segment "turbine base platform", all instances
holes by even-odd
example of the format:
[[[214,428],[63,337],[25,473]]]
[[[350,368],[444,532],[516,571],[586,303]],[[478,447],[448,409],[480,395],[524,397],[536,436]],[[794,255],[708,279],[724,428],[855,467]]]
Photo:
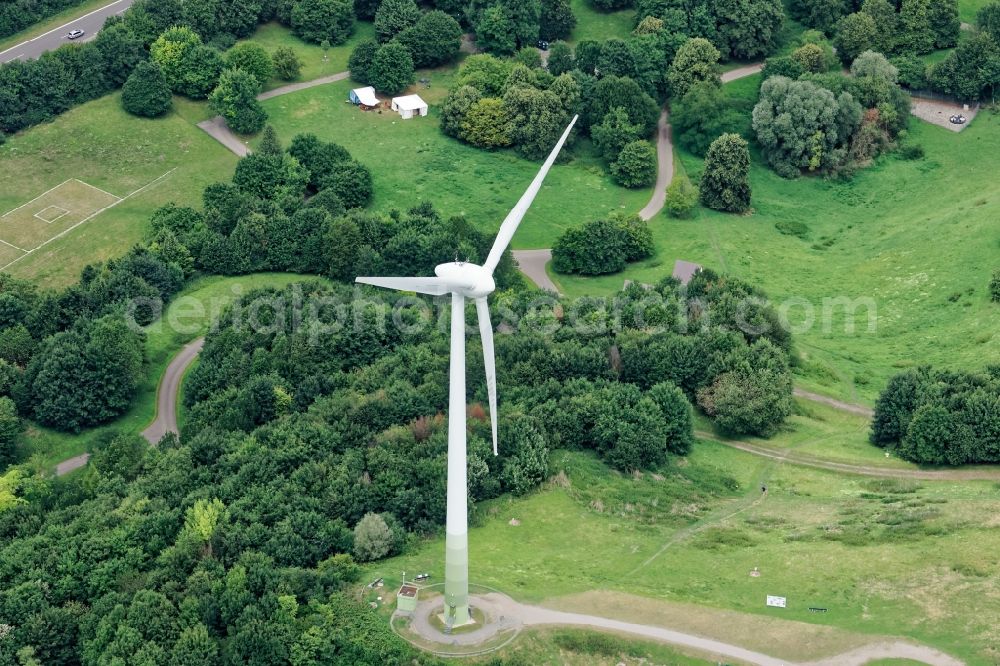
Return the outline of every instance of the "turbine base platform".
[[[509,643],[520,632],[522,624],[519,618],[511,616],[505,595],[485,586],[471,584],[469,601],[471,620],[459,626],[447,626],[444,610],[443,583],[421,588],[420,600],[413,612],[396,611],[391,618],[391,626],[395,632],[417,648],[443,656],[469,656],[487,653],[501,648]]]

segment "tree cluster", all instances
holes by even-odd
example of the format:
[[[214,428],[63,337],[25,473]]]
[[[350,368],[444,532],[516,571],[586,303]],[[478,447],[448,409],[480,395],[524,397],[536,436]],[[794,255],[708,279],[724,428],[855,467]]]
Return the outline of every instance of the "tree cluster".
[[[893,141],[908,124],[910,99],[899,87],[899,70],[880,53],[867,51],[855,58],[849,77],[836,73],[803,73],[795,80],[765,68],[765,80],[761,88],[759,101],[754,108],[752,126],[765,159],[781,176],[794,177],[803,171],[848,172],[866,164],[874,157],[893,145]]]
[[[543,70],[529,68],[522,64],[515,64],[485,54],[468,57],[459,72],[456,84],[442,105],[441,129],[445,133],[482,148],[514,146],[528,159],[540,159],[548,155],[574,114],[579,113],[582,102],[579,82],[568,73],[555,77]]]
[[[957,0],[855,0],[793,0],[790,8],[793,16],[807,25],[834,37],[839,56],[848,64],[859,54],[867,50],[874,50],[887,55],[907,53],[924,54],[936,49],[953,47],[958,43],[960,24]]]
[[[0,38],[7,37],[66,9],[82,4],[85,0],[14,0],[0,5]]]
[[[375,288],[356,299],[352,286],[305,283],[247,294],[221,317],[185,385],[188,414],[181,437],[169,436],[151,449],[138,436],[110,433],[95,444],[91,466],[73,477],[59,480],[5,473],[0,511],[0,623],[7,627],[4,653],[29,655],[42,663],[238,664],[435,664],[394,637],[382,619],[344,592],[359,582],[358,560],[374,560],[405,550],[410,534],[436,532],[444,522],[447,437],[448,326],[380,326],[393,296]],[[549,452],[556,447],[588,448],[617,470],[659,468],[691,450],[692,400],[733,433],[769,433],[787,416],[792,392],[787,363],[790,341],[761,293],[738,280],[701,271],[684,290],[670,278],[648,291],[634,285],[619,296],[539,310],[528,291],[506,290],[516,280],[509,255],[499,264],[497,302],[517,335],[497,335],[501,456],[492,456],[481,360],[470,354],[469,487],[472,504],[507,493],[526,494],[549,476]],[[42,343],[19,383],[33,387],[60,418],[73,418],[74,401],[59,393],[77,390],[118,398],[141,361],[141,339],[117,318],[71,318],[70,306],[115,308],[111,295],[143,285],[176,288],[189,261],[176,239],[200,228],[233,236],[257,213],[258,201],[284,201],[299,188],[324,183],[323,166],[343,163],[343,149],[306,135],[297,137],[286,152],[268,130],[252,160],[239,166],[233,183],[208,187],[204,213],[168,205],[154,216],[151,248],[85,271],[81,283],[63,295],[38,294],[31,285],[0,275],[0,352],[19,349],[7,331],[75,322]],[[337,215],[321,239],[302,239],[293,254],[317,251],[328,274],[341,279],[368,270],[422,275],[455,252],[480,261],[493,241],[460,218],[444,219],[427,204],[403,213]],[[255,257],[289,232],[282,228],[244,247]],[[546,328],[566,311],[578,313],[588,325]],[[0,398],[0,442],[17,420]],[[323,186],[306,207],[329,221],[331,203],[311,204],[329,190]],[[421,312],[404,308],[396,313],[404,324],[419,323]],[[114,378],[113,366],[128,369],[108,390],[95,384]],[[76,390],[59,367],[72,367]],[[59,375],[60,384],[43,384],[46,375]]]
[[[870,439],[876,446],[891,447],[901,458],[924,464],[1000,463],[1000,369],[992,365],[981,372],[953,372],[924,367],[900,373],[891,379],[876,402]]]
[[[638,26],[648,17],[653,17],[662,21],[662,30],[683,42],[689,38],[703,38],[709,41],[728,59],[752,60],[768,54],[775,49],[785,14],[781,0],[636,0]],[[597,4],[609,0],[592,0]]]
[[[585,275],[598,275],[619,272],[625,268],[626,264],[653,256],[655,251],[651,232],[646,223],[636,215],[622,215],[618,214],[605,219],[589,221],[579,226],[569,228],[558,237],[552,248],[553,269],[561,273],[573,273]]]
[[[124,106],[129,112],[149,117],[162,114],[170,107],[164,101],[168,91],[203,100],[213,91],[225,67],[251,70],[255,77],[271,76],[270,56],[256,45],[240,45],[227,61],[221,54],[238,40],[250,36],[259,23],[276,19],[295,28],[297,15],[302,38],[341,44],[353,30],[354,10],[349,0],[138,0],[122,14],[110,17],[92,41],[65,45],[34,60],[11,61],[0,66],[0,132],[10,134],[48,120],[77,105],[109,93],[133,78]],[[280,58],[279,76],[288,80],[297,76],[296,60],[285,51]],[[54,1],[13,3],[16,12],[32,12],[43,4],[52,5]],[[137,70],[137,65],[151,58],[158,65],[163,81],[148,67]],[[0,26],[10,3],[0,9]],[[258,79],[258,87],[267,82]],[[260,115],[256,108],[250,115]]]
[[[4,275],[0,281],[0,395],[14,400],[18,413],[57,430],[75,431],[113,419],[125,411],[145,373],[144,338],[139,329],[159,316],[161,303],[168,300],[180,289],[184,278],[182,269],[158,247],[137,247],[121,258],[85,267],[79,283],[60,291],[40,292],[31,284]],[[0,450],[4,449],[4,435],[0,432]]]

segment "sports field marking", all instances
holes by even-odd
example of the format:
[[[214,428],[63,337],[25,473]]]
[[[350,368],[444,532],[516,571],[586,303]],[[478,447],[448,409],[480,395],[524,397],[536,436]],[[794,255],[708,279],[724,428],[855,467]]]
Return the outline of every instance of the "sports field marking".
[[[85,182],[75,178],[70,179],[85,186],[100,192],[118,200],[122,200],[122,197],[118,197],[118,196]]]
[[[32,216],[49,224],[50,224],[56,221],[70,212],[70,211],[59,206],[51,205],[38,212]],[[56,211],[55,215],[51,217],[44,214],[51,210]]]
[[[0,239],[0,243],[25,253],[29,252],[29,251],[12,244],[7,242]]]
[[[69,179],[51,189],[27,203],[12,210],[0,217],[2,219],[52,192],[67,182],[76,181],[115,199],[112,203],[108,204],[88,215],[79,221],[58,233],[48,238],[30,250],[19,248],[1,240],[1,242],[25,253],[0,267],[1,272],[43,247],[67,234],[96,216],[151,187],[166,178],[178,168],[174,167],[168,171],[139,188],[123,197],[118,197],[76,179]]]
[[[77,180],[75,179],[68,179],[62,182],[39,195],[27,202],[3,214],[0,218],[4,218],[19,210],[28,206],[59,188],[72,180]]]

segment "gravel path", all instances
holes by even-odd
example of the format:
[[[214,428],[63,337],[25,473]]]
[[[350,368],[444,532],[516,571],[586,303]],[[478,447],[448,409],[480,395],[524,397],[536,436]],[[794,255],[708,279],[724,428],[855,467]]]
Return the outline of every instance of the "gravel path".
[[[755,63],[744,66],[722,73],[720,77],[723,84],[742,78],[756,74],[762,71],[763,67],[763,63]]]
[[[552,254],[550,249],[540,249],[536,250],[513,250],[513,257],[522,273],[541,289],[558,294],[558,288],[548,275],[545,267],[551,259]]]
[[[245,156],[251,152],[246,144],[230,130],[225,121],[220,115],[208,120],[198,123],[197,126],[214,138],[232,152],[241,157]],[[347,79],[350,73],[345,71],[304,82],[290,84],[264,92],[257,96],[258,100],[262,101],[294,92]]]
[[[665,190],[672,180],[674,171],[673,164],[673,149],[668,110],[664,108],[659,119],[657,129],[657,155],[658,169],[656,181],[651,199],[639,213],[640,218],[648,221],[662,210],[665,200]]]
[[[793,666],[792,662],[715,639],[657,626],[640,624],[591,615],[554,610],[547,608],[519,603],[500,592],[474,596],[473,603],[486,611],[489,616],[504,619],[499,624],[463,634],[442,635],[426,621],[427,609],[415,615],[409,627],[425,640],[472,646],[493,637],[502,624],[504,629],[514,629],[519,626],[537,626],[550,625],[583,627],[629,634],[691,649],[717,657],[723,657],[758,666]],[[933,648],[901,641],[885,641],[853,649],[839,655],[807,663],[801,666],[860,666],[874,659],[893,658],[906,658],[921,661],[932,666],[963,666],[963,662]]]
[[[203,337],[195,340],[185,346],[171,361],[167,367],[160,381],[157,393],[157,414],[155,420],[141,433],[151,445],[156,445],[167,432],[179,433],[177,422],[177,404],[182,380],[185,372],[204,346],[205,339]]]

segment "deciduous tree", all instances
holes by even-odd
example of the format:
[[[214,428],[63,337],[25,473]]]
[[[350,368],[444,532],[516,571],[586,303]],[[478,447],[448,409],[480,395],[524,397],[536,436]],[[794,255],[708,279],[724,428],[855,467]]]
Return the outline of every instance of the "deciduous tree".
[[[701,202],[707,207],[727,212],[741,213],[747,211],[750,206],[751,190],[749,182],[750,155],[747,141],[737,134],[724,134],[710,144],[705,161],[705,168],[700,185]]]

